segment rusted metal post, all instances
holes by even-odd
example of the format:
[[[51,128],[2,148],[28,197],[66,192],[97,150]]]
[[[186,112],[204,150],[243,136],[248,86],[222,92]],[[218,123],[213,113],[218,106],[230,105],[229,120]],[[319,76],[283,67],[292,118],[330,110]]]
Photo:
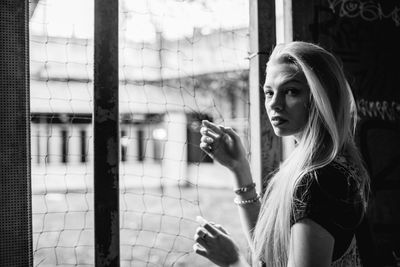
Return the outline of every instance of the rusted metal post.
[[[95,217],[94,221],[95,235],[95,264],[97,267],[108,266],[120,266],[119,209],[119,138],[118,77],[118,1],[114,0],[95,0],[95,20],[94,43],[94,151],[94,203]]]
[[[268,174],[278,166],[281,159],[281,146],[279,138],[274,133],[272,127],[269,122],[264,105],[265,98],[263,91],[263,86],[265,79],[266,64],[273,48],[276,43],[275,0],[255,0],[250,2],[250,73],[249,77],[250,89],[250,99],[251,137],[251,161],[254,179],[257,183],[258,190],[261,190],[262,181]]]

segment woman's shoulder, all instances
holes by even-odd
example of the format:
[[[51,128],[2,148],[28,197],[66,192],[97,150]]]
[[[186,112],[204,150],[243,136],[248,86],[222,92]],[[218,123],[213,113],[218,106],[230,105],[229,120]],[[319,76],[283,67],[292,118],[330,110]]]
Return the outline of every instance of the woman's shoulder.
[[[354,165],[343,157],[337,157],[334,161],[305,175],[296,190],[293,218],[293,223],[305,218],[311,219],[326,229],[335,239],[334,257],[335,259],[344,253],[350,242],[355,230],[361,221],[364,215],[364,201],[362,195],[360,172]]]
[[[313,214],[319,215],[324,217],[324,219],[329,218],[337,223],[338,221],[342,225],[353,225],[357,224],[362,216],[364,206],[361,189],[359,182],[359,173],[354,165],[342,158],[338,157],[332,162],[305,175],[298,187],[295,194],[295,205],[297,216],[304,217],[302,216]]]
[[[337,156],[332,162],[309,173],[307,173],[304,182],[314,191],[318,191],[326,197],[337,200],[348,201],[358,197],[361,189],[360,186],[360,172],[357,167],[342,156]]]

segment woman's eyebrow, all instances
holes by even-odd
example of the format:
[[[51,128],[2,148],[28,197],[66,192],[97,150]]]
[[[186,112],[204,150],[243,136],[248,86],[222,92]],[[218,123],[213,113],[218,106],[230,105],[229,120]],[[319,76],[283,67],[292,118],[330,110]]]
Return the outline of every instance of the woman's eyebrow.
[[[272,87],[268,85],[264,84],[263,87],[264,90],[268,89],[272,89]]]
[[[285,80],[280,81],[279,85],[281,86],[285,85],[289,83],[292,83],[303,84],[303,81],[299,80],[301,79],[294,78],[290,78]]]
[[[282,79],[282,81],[278,81],[276,84],[279,86],[283,86],[290,83],[295,83],[301,85],[303,85],[303,81],[299,80],[301,79],[293,78],[289,78],[287,79]],[[268,84],[264,84],[263,88],[264,90],[269,89],[273,89],[271,88],[273,87]]]

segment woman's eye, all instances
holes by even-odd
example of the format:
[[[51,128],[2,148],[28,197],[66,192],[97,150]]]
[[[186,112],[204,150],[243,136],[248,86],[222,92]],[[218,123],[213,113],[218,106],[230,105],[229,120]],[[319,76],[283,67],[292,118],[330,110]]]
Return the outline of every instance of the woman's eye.
[[[269,90],[268,90],[266,91],[265,92],[265,96],[269,98],[273,96],[273,91]]]
[[[290,96],[294,96],[298,95],[299,91],[298,89],[294,88],[287,88],[286,90],[286,94]]]

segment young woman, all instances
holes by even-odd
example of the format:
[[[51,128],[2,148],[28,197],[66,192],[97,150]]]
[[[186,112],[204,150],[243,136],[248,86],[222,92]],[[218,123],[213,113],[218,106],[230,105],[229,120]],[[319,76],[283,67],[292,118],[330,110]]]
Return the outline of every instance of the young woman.
[[[266,111],[276,136],[292,136],[297,144],[294,151],[266,181],[266,189],[262,198],[256,193],[245,151],[238,135],[231,129],[205,121],[201,130],[202,136],[200,146],[203,150],[234,173],[235,202],[238,206],[242,224],[248,239],[252,253],[252,266],[291,266],[301,267],[310,266],[360,266],[360,261],[355,240],[355,232],[365,213],[367,200],[368,175],[364,168],[353,139],[356,120],[356,106],[351,90],[340,65],[333,55],[317,45],[303,42],[292,42],[287,44],[279,45],[274,49],[267,64],[266,79],[264,87]],[[196,231],[194,251],[221,266],[249,266],[234,242],[222,227],[204,222]]]

